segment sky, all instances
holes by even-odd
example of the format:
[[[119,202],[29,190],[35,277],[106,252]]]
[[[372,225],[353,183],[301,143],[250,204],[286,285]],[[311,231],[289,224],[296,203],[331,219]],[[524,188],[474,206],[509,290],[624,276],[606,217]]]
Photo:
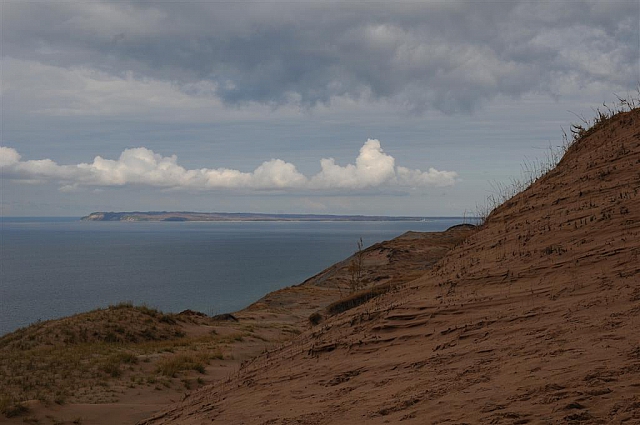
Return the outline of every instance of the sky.
[[[596,108],[636,93],[640,78],[640,1],[499,2],[459,1],[374,2],[370,1],[1,1],[0,116],[1,216],[82,216],[94,211],[176,210],[189,211],[446,216],[473,215],[497,188],[521,177],[523,165],[547,158],[549,149],[558,147],[571,123],[594,116]]]

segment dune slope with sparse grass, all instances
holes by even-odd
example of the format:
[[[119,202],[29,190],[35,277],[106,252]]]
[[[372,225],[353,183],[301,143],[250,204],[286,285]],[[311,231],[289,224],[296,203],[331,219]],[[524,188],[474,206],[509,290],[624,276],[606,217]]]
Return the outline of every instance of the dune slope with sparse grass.
[[[316,314],[319,323],[336,314],[336,305],[356,306],[350,299],[373,298],[419,276],[475,229],[464,227],[448,231],[423,234],[410,232],[393,240],[377,244],[362,251],[361,292],[353,295],[350,291],[349,259],[330,267],[299,285],[272,292],[242,311],[212,317],[188,310],[178,314],[166,314],[152,308],[124,303],[62,319],[40,322],[0,337],[0,423],[78,423],[105,424],[137,422],[203,386],[223,382],[235,373],[241,365],[268,349],[274,349],[312,326],[309,316]]]
[[[640,187],[640,110],[631,105],[630,110],[600,114],[589,126],[574,126],[575,137],[558,164],[532,179],[529,186],[489,210],[482,226],[417,278],[327,317],[313,317],[317,324],[282,346],[258,356],[226,380],[191,393],[189,397],[139,424],[149,425],[218,423],[277,424],[489,423],[498,424],[555,423],[583,424],[640,423]]]

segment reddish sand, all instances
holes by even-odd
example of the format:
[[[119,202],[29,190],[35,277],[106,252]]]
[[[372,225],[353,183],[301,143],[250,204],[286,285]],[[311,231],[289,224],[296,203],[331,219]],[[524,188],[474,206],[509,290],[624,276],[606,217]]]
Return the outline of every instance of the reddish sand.
[[[640,423],[640,179],[640,111],[618,115],[572,146],[557,168],[492,213],[486,225],[445,256],[438,264],[414,281],[358,307],[328,319],[285,344],[254,359],[228,379],[193,392],[189,397],[140,424],[229,424],[478,423],[513,424],[536,423]]]

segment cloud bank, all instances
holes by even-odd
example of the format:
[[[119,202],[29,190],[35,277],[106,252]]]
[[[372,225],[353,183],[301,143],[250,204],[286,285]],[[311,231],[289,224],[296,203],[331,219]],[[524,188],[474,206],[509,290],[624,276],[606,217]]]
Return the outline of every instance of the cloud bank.
[[[50,83],[50,90],[75,92],[78,88],[114,88],[128,72],[139,82],[156,84],[161,90],[178,89],[182,97],[195,104],[212,101],[232,107],[254,102],[262,105],[314,107],[343,98],[359,100],[389,102],[415,112],[434,109],[448,113],[473,110],[499,95],[517,97],[532,93],[556,96],[580,92],[588,86],[632,88],[638,79],[638,19],[640,6],[634,1],[504,2],[422,2],[364,3],[339,0],[325,3],[295,2],[142,2],[129,0],[105,1],[7,2],[3,9],[3,55],[26,73],[38,63],[44,72],[64,76]],[[105,98],[89,112],[107,114],[119,111],[109,103],[118,99]],[[9,88],[28,98],[29,84],[17,88],[18,79]],[[134,92],[125,95],[141,102],[144,93]],[[48,106],[56,112],[70,102]],[[43,78],[40,86],[52,80]]]
[[[294,164],[278,159],[267,160],[251,172],[243,172],[235,169],[219,168],[187,169],[178,164],[177,155],[165,157],[144,147],[125,149],[117,160],[111,160],[96,156],[92,163],[83,163],[72,165],[60,165],[50,159],[24,161],[15,149],[8,147],[0,147],[0,165],[4,178],[35,183],[55,182],[61,185],[61,190],[70,190],[82,187],[112,187],[137,185],[168,189],[227,190],[241,189],[263,191],[301,190],[316,191],[341,191],[398,187],[404,188],[441,187],[454,185],[458,175],[453,171],[441,171],[431,168],[425,171],[396,166],[394,158],[383,151],[378,140],[370,138],[362,147],[355,163],[344,166],[338,165],[333,158],[321,159],[321,172],[309,177],[301,174]]]

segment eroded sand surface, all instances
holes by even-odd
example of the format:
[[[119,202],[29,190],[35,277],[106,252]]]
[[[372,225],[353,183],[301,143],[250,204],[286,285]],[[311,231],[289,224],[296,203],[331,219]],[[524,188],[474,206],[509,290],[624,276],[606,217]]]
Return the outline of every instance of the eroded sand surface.
[[[638,110],[618,115],[572,146],[556,169],[492,213],[486,226],[448,253],[435,267],[403,287],[335,316],[248,363],[228,379],[198,391],[142,424],[222,424],[447,423],[640,423],[640,131],[640,114]]]

